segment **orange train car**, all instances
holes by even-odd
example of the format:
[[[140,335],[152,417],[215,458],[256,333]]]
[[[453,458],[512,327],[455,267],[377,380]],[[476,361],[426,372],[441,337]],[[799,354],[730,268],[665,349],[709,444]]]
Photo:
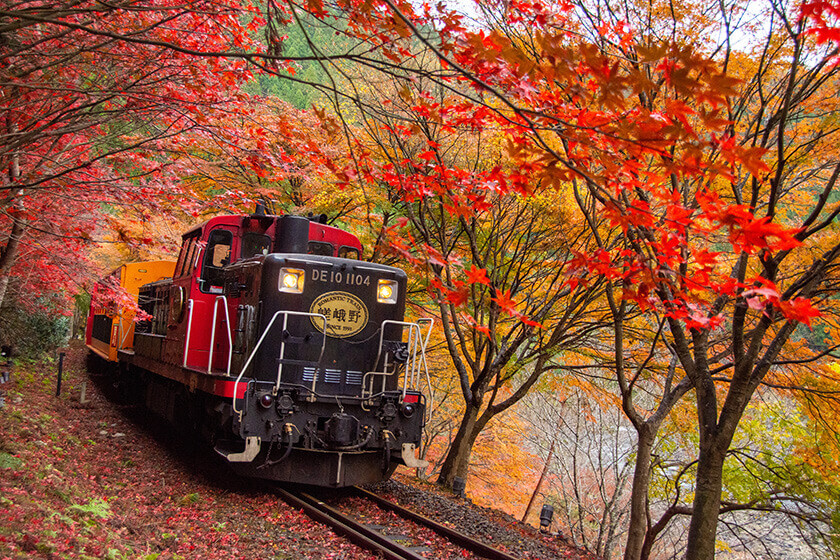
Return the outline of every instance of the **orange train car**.
[[[135,326],[135,311],[129,308],[120,309],[116,304],[93,305],[87,321],[85,337],[86,345],[93,353],[110,362],[117,362],[119,350],[133,349]],[[93,295],[95,300],[97,292],[104,290],[108,284],[121,287],[136,300],[141,286],[163,279],[172,277],[175,269],[176,262],[159,260],[126,264],[118,268],[94,286]]]

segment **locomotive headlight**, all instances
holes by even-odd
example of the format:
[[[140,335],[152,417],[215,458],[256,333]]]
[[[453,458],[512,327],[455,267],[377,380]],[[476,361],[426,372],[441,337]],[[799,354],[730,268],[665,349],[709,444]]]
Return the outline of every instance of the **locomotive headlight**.
[[[392,304],[397,302],[397,282],[393,280],[380,279],[378,283],[377,294],[377,301],[380,303],[385,303]]]
[[[287,268],[283,268],[280,270],[279,281],[279,291],[287,293],[302,293],[304,284],[305,273],[302,269]]]

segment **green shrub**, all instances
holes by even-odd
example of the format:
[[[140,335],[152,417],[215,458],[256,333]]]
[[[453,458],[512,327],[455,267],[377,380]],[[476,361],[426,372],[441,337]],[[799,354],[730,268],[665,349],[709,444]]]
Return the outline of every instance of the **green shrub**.
[[[30,358],[36,358],[41,356],[45,353],[53,353],[58,348],[66,345],[68,340],[71,318],[61,314],[59,310],[51,309],[27,310],[13,305],[9,305],[0,310],[0,345],[7,345],[12,347],[15,355]]]

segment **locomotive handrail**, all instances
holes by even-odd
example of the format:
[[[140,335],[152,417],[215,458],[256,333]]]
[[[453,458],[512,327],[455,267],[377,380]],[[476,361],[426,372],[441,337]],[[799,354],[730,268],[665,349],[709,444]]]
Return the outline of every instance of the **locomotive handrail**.
[[[418,331],[418,335],[415,341],[415,345],[420,344],[420,354],[428,388],[430,392],[430,398],[432,389],[426,359],[426,351],[434,322],[432,318],[421,318],[416,321]],[[415,358],[414,367],[412,380],[412,384],[419,386],[420,367]],[[425,338],[422,337],[421,323],[428,323],[428,327]],[[405,382],[404,384],[403,397],[405,396]]]
[[[277,311],[284,314],[283,330],[285,333],[288,322],[288,316],[290,315],[314,317],[318,317],[322,319],[323,323],[323,333],[321,351],[317,363],[320,365],[325,350],[327,327],[327,319],[324,314],[316,313],[288,311]],[[275,394],[279,389],[282,375],[283,361],[285,354],[285,340],[281,339],[280,355],[278,369],[277,379],[275,385]],[[311,392],[315,394],[315,385],[317,381],[318,373],[318,368],[316,368],[313,377]]]
[[[274,323],[278,315],[282,314],[286,315],[283,328],[287,326],[288,315],[292,315],[318,317],[322,319],[324,327],[324,336],[322,339],[321,351],[319,356],[318,363],[320,364],[325,349],[327,325],[327,320],[325,315],[321,314],[280,310],[275,313],[245,363],[234,384],[234,388],[232,401],[234,413],[241,415],[243,411],[237,410],[236,403],[236,397],[238,385],[256,353],[260,347]],[[275,385],[275,393],[279,390],[280,380],[282,369],[282,362],[279,363],[277,381]],[[281,342],[281,360],[285,347],[285,342]],[[317,379],[317,367],[313,382],[313,393],[314,391],[314,384]]]
[[[217,296],[214,305],[214,309],[209,352],[207,374],[212,373],[212,366],[214,350],[215,335],[217,327],[217,314],[219,301],[223,301],[225,316],[225,321],[228,326],[226,330],[228,341],[228,354],[227,367],[224,374],[229,376],[230,372],[233,345],[230,330],[230,322],[227,299],[223,296]]]
[[[429,322],[428,329],[426,333],[425,339],[422,339],[421,348],[422,365],[423,365],[428,390],[429,400],[426,410],[426,420],[429,421],[434,407],[434,390],[430,380],[427,361],[426,360],[426,351],[430,338],[434,322],[432,318],[422,318],[417,320],[418,330],[420,322]],[[403,398],[405,397],[405,389],[404,391]]]
[[[432,318],[421,318],[414,322],[408,322],[389,320],[383,321],[380,328],[380,337],[378,351],[374,366],[379,363],[384,344],[385,325],[390,324],[398,325],[410,328],[407,342],[408,354],[403,384],[402,396],[404,399],[410,382],[411,387],[419,387],[420,367],[424,369],[429,396],[429,405],[426,411],[431,411],[434,400],[433,388],[431,384],[425,355],[434,322]],[[365,374],[362,385],[362,398],[365,398],[366,377],[379,375],[383,377],[383,391],[386,376],[393,375],[387,371],[379,372],[372,371]],[[420,323],[428,323],[428,328],[424,338]],[[418,349],[420,353],[420,363],[418,363],[417,354]],[[373,394],[372,380],[370,393]],[[383,364],[383,369],[387,368],[387,364]]]
[[[193,300],[194,299],[190,298],[187,303],[188,314],[187,323],[187,327],[183,360],[183,367],[187,368],[187,361],[189,349],[190,340],[191,336],[191,332],[193,313]]]
[[[368,398],[374,394],[373,382],[374,383],[373,377],[381,375],[383,382],[382,392],[385,390],[386,377],[396,374],[396,367],[393,372],[388,372],[387,354],[381,372],[377,371],[369,371],[364,374],[362,382],[362,391],[361,396],[363,400],[368,392]],[[377,355],[372,367],[376,368],[382,355],[385,327],[387,323],[395,324],[410,325],[409,323],[402,323],[390,320],[384,320],[380,326],[379,331],[379,342]],[[371,377],[370,390],[366,391],[367,379],[370,376]],[[411,334],[412,330],[409,330],[409,340],[411,340]]]
[[[409,338],[406,344],[408,349],[410,358],[407,363],[403,394],[407,388],[408,377],[411,376],[411,385],[414,386],[419,383],[420,365],[417,364],[416,356],[418,348],[421,354],[422,366],[424,367],[427,378],[427,384],[430,380],[428,374],[428,368],[425,359],[425,352],[433,325],[433,319],[429,318],[421,318],[414,322],[406,322],[390,320],[386,320],[382,322],[380,330],[380,337],[378,351],[374,366],[379,363],[382,353],[384,343],[385,325],[392,324],[403,326],[409,328]],[[424,340],[422,333],[420,323],[428,323],[428,329]],[[378,372],[368,372],[373,374]]]
[[[118,349],[123,348],[127,339],[129,329],[124,329],[123,325],[124,321],[123,311],[121,309],[118,316],[119,318],[119,323],[118,334],[119,344]]]

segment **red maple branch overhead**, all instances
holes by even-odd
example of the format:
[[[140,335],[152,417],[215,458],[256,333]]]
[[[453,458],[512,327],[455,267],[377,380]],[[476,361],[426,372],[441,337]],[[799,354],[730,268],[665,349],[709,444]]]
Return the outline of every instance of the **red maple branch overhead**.
[[[216,140],[232,151],[237,143],[227,141],[241,132],[229,115],[236,113],[244,120],[252,110],[239,88],[253,76],[245,60],[213,56],[218,51],[248,44],[252,33],[266,22],[257,12],[232,1],[215,2],[159,3],[153,6],[130,3],[114,6],[84,0],[60,7],[34,2],[1,9],[0,18],[4,19],[6,47],[0,57],[6,78],[0,89],[0,165],[3,169],[0,227],[20,229],[21,253],[7,250],[0,266],[0,278],[28,278],[31,284],[24,300],[35,300],[44,294],[76,291],[67,262],[83,262],[90,241],[105,238],[110,226],[120,230],[115,234],[137,246],[145,236],[135,239],[125,237],[120,216],[127,210],[148,216],[167,211],[194,211],[181,193],[188,160],[179,155],[196,151],[195,139]],[[66,271],[64,276],[26,276],[22,255],[48,268],[56,266]]]
[[[132,294],[120,285],[119,279],[112,275],[99,282],[92,291],[91,298],[91,309],[96,309],[98,314],[103,314],[113,318],[122,316],[132,317],[133,321],[143,321],[152,319],[152,316],[139,307],[136,295]]]
[[[840,3],[835,1],[821,0],[803,3],[800,9],[800,18],[805,21],[808,27],[807,32],[815,36],[819,44],[829,44],[836,49],[840,44]],[[835,50],[835,62],[837,62],[836,54]]]
[[[443,196],[445,209],[453,216],[466,218],[486,207],[486,193],[530,195],[538,185],[564,190],[572,188],[595,201],[602,217],[631,240],[625,244],[582,250],[574,261],[582,268],[568,277],[570,287],[589,273],[623,282],[623,294],[646,308],[657,307],[696,326],[717,324],[711,302],[720,297],[737,298],[762,275],[733,280],[731,254],[762,255],[785,254],[800,247],[801,228],[787,225],[779,215],[760,215],[753,206],[723,193],[745,173],[754,176],[758,184],[770,184],[766,148],[737,141],[727,106],[741,85],[703,53],[676,43],[638,44],[630,29],[621,25],[598,28],[622,52],[620,57],[560,30],[574,19],[571,7],[524,2],[504,11],[505,26],[527,25],[532,32],[526,49],[500,26],[491,30],[467,26],[460,15],[445,9],[381,0],[373,2],[344,2],[350,40],[386,55],[387,63],[370,56],[346,54],[361,67],[390,75],[397,72],[438,85],[447,94],[438,96],[403,86],[397,94],[418,121],[431,122],[447,131],[467,130],[485,133],[503,129],[508,165],[468,169],[443,158],[438,145],[429,144],[401,162],[378,158],[374,152],[362,152],[350,166],[333,169],[342,182],[361,181],[387,185],[408,202]],[[836,6],[814,3],[802,9],[805,16],[833,26]],[[405,123],[389,127],[387,133],[407,139],[416,137],[416,128]],[[792,320],[807,318],[803,305],[775,305]],[[439,66],[433,70],[407,63],[421,58],[421,52],[433,54]],[[467,283],[484,283],[484,277],[471,268],[463,276]],[[501,294],[496,295],[500,309],[513,312],[515,306]],[[452,284],[450,300],[465,301],[463,289]],[[434,266],[444,262],[431,251],[421,250]],[[318,5],[312,5],[313,16],[328,18]],[[709,241],[723,245],[713,250]],[[705,309],[711,315],[700,320]],[[290,11],[301,7],[287,4]]]

